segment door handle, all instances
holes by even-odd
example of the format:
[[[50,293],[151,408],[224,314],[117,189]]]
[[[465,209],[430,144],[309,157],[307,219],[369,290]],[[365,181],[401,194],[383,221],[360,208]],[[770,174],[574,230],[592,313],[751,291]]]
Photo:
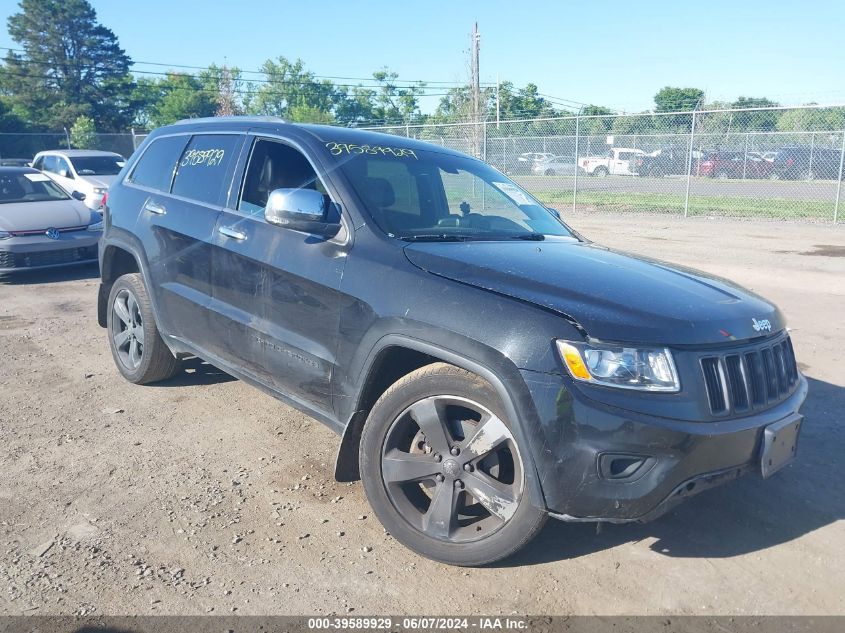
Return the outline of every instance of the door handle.
[[[151,199],[148,199],[144,205],[144,210],[158,215],[162,215],[166,214],[166,209],[163,205],[158,203]]]
[[[237,229],[230,227],[223,226],[218,228],[218,232],[223,235],[239,241],[244,240],[248,237],[245,232],[237,230]]]

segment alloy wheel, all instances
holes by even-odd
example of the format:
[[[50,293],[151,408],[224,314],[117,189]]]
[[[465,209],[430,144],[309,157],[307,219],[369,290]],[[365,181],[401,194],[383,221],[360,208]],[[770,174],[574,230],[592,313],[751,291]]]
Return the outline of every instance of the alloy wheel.
[[[471,542],[487,537],[504,526],[517,511],[523,491],[523,466],[513,434],[502,420],[481,404],[459,396],[431,396],[418,401],[401,413],[392,423],[385,437],[381,458],[382,481],[391,503],[414,529],[430,537],[447,542]]]
[[[111,335],[118,358],[125,367],[132,371],[136,370],[142,362],[144,347],[144,334],[143,323],[138,302],[135,296],[129,289],[123,288],[116,294],[112,308]]]

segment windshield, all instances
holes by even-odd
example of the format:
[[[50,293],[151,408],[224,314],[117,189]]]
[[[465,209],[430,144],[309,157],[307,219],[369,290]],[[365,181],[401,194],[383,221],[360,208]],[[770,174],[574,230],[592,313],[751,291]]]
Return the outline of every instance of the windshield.
[[[544,236],[573,236],[566,226],[550,211],[502,174],[483,162],[469,158],[432,151],[394,147],[361,146],[328,142],[327,149],[349,181],[377,225],[391,236],[403,239],[540,239]]]
[[[45,175],[40,173],[7,173],[0,175],[0,204],[62,200],[69,199],[68,195]]]
[[[77,174],[81,176],[108,175],[117,175],[125,164],[125,160],[121,156],[115,155],[113,156],[96,156],[74,157],[71,161]]]

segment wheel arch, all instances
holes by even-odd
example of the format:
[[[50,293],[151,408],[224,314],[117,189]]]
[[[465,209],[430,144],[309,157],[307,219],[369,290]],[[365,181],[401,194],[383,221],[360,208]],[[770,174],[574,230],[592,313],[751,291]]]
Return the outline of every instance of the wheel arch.
[[[142,272],[137,258],[134,253],[124,247],[113,244],[109,244],[103,247],[100,261],[101,281],[98,293],[98,304],[97,311],[98,323],[102,328],[107,326],[107,304],[112,285],[118,278],[126,274]]]
[[[402,335],[388,335],[380,339],[371,352],[365,365],[354,411],[344,430],[336,458],[335,477],[338,481],[348,482],[360,479],[358,456],[360,437],[371,407],[386,389],[403,376],[423,366],[436,362],[445,362],[474,373],[489,383],[498,395],[509,419],[513,421],[514,433],[523,451],[526,481],[533,505],[545,508],[545,503],[529,437],[533,428],[538,426],[536,413],[518,368],[500,353],[478,343],[474,345],[485,349],[478,356],[456,351],[430,342]]]

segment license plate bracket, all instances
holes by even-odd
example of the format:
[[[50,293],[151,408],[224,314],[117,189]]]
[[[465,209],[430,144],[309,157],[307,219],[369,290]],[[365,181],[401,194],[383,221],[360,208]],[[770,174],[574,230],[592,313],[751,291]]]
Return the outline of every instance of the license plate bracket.
[[[798,439],[804,417],[799,414],[795,414],[764,428],[760,463],[762,477],[768,478],[791,462],[796,455]]]

